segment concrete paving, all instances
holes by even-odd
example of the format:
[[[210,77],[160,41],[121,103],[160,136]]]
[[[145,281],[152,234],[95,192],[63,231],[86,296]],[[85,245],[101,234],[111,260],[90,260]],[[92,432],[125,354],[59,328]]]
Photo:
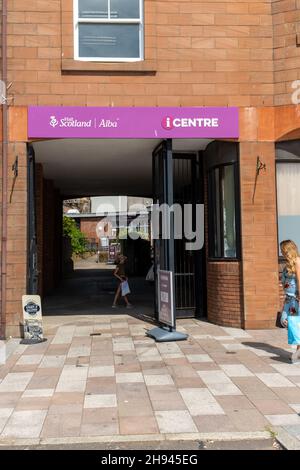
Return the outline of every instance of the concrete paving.
[[[235,442],[260,440],[266,442],[279,436],[284,442],[282,446],[296,448],[300,443],[300,364],[291,364],[288,359],[292,351],[287,344],[285,330],[249,331],[221,327],[195,319],[178,320],[178,330],[188,333],[188,340],[175,343],[157,343],[145,334],[152,324],[129,314],[124,310],[123,314],[60,316],[44,317],[46,342],[34,345],[22,345],[12,339],[13,345],[8,344],[9,355],[4,365],[0,367],[0,444],[7,447],[18,444],[39,446],[99,444],[132,442],[211,441]]]
[[[143,450],[161,451],[165,450],[177,452],[181,455],[184,450],[193,451],[198,455],[198,451],[207,450],[283,450],[282,446],[274,439],[250,439],[225,441],[221,440],[213,441],[214,440],[201,441],[197,440],[193,441],[172,441],[136,442],[132,443],[128,442],[122,443],[100,443],[78,444],[44,445],[28,446],[24,445],[8,447],[4,446],[0,450],[67,450],[72,451],[85,450],[99,451],[103,450],[108,451],[118,451],[121,455],[121,451],[136,450],[136,451]]]

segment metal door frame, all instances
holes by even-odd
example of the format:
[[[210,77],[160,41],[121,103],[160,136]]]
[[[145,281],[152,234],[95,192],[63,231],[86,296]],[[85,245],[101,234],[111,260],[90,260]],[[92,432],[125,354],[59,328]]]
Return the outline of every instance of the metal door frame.
[[[27,295],[34,295],[38,293],[38,277],[37,254],[37,241],[36,218],[35,182],[35,156],[33,147],[29,144],[27,147],[27,160],[28,202],[28,214],[27,218],[28,224],[28,248],[27,271]]]
[[[152,154],[152,168],[153,176],[152,180],[153,186],[153,193],[154,203],[167,204],[169,207],[173,207],[173,164],[172,143],[172,139],[168,139],[161,142],[154,150]],[[158,294],[159,296],[157,281],[158,281],[157,274],[158,265],[157,260],[161,253],[161,247],[163,247],[163,266],[159,265],[159,268],[162,269],[173,272],[173,300],[175,305],[174,265],[174,220],[173,213],[170,213],[170,218],[168,222],[170,225],[170,239],[160,239],[154,240],[154,282],[155,286],[154,307],[156,319],[158,316]],[[160,178],[162,178],[162,190],[157,195],[157,184]],[[163,175],[159,175],[160,166],[159,162],[162,166]],[[157,201],[157,196],[162,196],[162,200]]]

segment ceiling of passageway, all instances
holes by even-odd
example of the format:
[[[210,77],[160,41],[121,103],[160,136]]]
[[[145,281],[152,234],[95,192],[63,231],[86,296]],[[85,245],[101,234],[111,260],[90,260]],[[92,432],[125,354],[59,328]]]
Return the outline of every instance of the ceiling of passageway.
[[[37,163],[42,163],[45,178],[53,180],[55,185],[65,197],[99,195],[132,195],[150,197],[152,193],[152,152],[161,140],[155,139],[145,139],[141,140],[135,139],[128,140],[124,139],[115,140],[101,139],[64,139],[56,140],[41,141],[33,143]],[[198,139],[181,140],[175,139],[172,146],[175,151],[194,151],[204,149],[210,141]]]

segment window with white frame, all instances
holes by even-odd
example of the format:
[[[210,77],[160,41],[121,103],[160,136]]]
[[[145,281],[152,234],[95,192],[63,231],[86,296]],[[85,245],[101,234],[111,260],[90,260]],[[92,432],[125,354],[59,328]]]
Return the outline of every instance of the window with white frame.
[[[143,60],[143,0],[74,0],[74,43],[75,59],[88,61],[123,62],[130,62]]]
[[[277,183],[277,206],[278,228],[278,242],[289,239],[293,240],[300,249],[300,187],[299,183],[300,173],[300,166],[299,162],[286,162],[282,161],[277,163],[276,169],[277,171],[276,177]],[[281,254],[280,247],[279,248],[279,254]]]

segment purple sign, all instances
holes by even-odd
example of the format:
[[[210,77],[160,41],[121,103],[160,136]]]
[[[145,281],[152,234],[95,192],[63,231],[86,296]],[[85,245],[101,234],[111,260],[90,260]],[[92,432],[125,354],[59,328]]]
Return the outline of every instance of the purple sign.
[[[141,108],[111,107],[36,107],[29,107],[28,124],[28,138],[105,138],[109,139],[116,138],[138,139],[165,138],[239,138],[238,108],[204,107],[175,108],[167,107],[145,107]]]

